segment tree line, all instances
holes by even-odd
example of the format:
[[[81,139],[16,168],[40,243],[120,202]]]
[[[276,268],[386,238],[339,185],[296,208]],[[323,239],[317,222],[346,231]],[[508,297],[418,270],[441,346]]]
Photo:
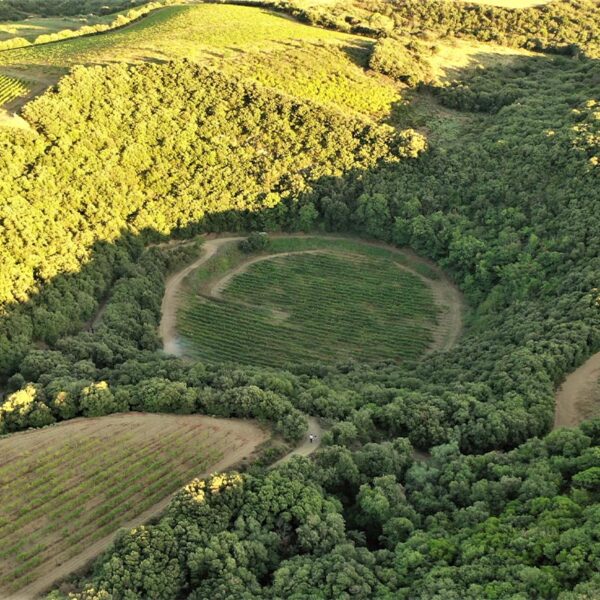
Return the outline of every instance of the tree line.
[[[99,561],[83,590],[68,597],[79,599],[149,597],[165,599],[238,598],[428,598],[475,599],[492,597],[555,598],[566,600],[593,596],[600,584],[597,528],[600,487],[600,419],[576,429],[556,431],[542,440],[535,438],[510,452],[465,457],[453,443],[436,447],[427,462],[414,461],[409,442],[399,437],[392,443],[366,445],[354,451],[335,445],[318,450],[313,461],[298,457],[274,471],[240,474],[233,472],[191,482],[177,494],[158,524],[138,527],[119,536],[109,554]],[[53,600],[67,598],[57,591],[47,597]]]
[[[109,68],[79,68],[60,82],[59,92],[49,92],[26,106],[24,113],[35,132],[15,132],[4,128],[0,133],[2,150],[0,194],[8,200],[1,208],[6,240],[2,247],[3,268],[0,283],[0,305],[26,300],[31,292],[61,272],[76,270],[96,241],[114,241],[124,230],[139,234],[147,229],[162,234],[210,219],[210,227],[219,228],[219,214],[229,210],[263,212],[273,208],[272,222],[278,223],[281,199],[298,195],[310,182],[323,177],[336,177],[352,169],[367,169],[381,160],[397,160],[415,141],[415,136],[399,136],[393,129],[272,94],[257,86],[226,77],[184,61],[169,66],[147,65],[134,68],[122,64]],[[110,168],[114,176],[98,188],[97,175],[104,168]],[[60,111],[61,121],[51,118]],[[93,127],[94,138],[87,137]]]
[[[21,37],[12,37],[6,40],[0,41],[0,50],[20,48],[29,46],[54,42],[72,38],[102,33],[128,25],[148,14],[154,10],[172,4],[174,0],[162,0],[159,2],[151,2],[149,1],[138,8],[133,8],[116,16],[113,21],[108,23],[92,25],[85,25],[77,29],[66,29],[52,33],[47,33],[39,35],[31,43],[28,39]]]
[[[516,9],[483,4],[445,0],[356,0],[352,2],[309,7],[299,7],[291,0],[206,0],[210,2],[262,6],[288,13],[309,24],[376,38],[404,38],[408,35],[426,41],[450,37],[466,38],[524,48],[544,52],[573,55],[582,52],[595,57],[600,56],[600,46],[597,33],[600,26],[600,16],[596,2],[592,0],[555,0],[546,4]]]

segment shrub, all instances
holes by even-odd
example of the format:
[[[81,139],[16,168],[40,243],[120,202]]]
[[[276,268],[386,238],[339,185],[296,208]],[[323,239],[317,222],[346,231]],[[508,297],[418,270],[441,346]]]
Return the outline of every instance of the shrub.
[[[239,244],[239,247],[241,251],[248,254],[250,253],[263,251],[268,248],[269,244],[269,240],[268,235],[264,232],[252,232],[246,240],[242,240]]]

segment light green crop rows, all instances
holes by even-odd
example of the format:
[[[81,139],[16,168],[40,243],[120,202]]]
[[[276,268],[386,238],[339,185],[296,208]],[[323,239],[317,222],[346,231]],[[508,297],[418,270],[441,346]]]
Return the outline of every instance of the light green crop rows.
[[[397,86],[379,77],[372,77],[357,63],[366,64],[370,40],[306,25],[262,9],[239,6],[215,5],[172,6],[157,10],[136,23],[120,30],[41,45],[0,52],[0,64],[35,68],[46,67],[51,71],[79,64],[94,64],[119,61],[132,62],[146,58],[173,59],[186,58],[257,82],[300,99],[305,99],[372,116],[383,117],[399,106],[401,99]]]
[[[0,106],[1,106],[16,98],[23,96],[28,92],[28,88],[24,83],[17,79],[11,78],[0,74]]]

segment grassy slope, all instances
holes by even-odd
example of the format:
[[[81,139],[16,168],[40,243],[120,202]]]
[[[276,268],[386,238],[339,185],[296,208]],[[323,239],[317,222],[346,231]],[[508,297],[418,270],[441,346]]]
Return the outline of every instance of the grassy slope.
[[[218,5],[171,7],[155,12],[138,23],[119,31],[40,46],[0,53],[0,65],[37,73],[42,68],[57,75],[75,64],[94,64],[118,61],[161,60],[185,58],[216,66],[223,70],[242,75],[303,99],[308,99],[373,116],[386,116],[401,99],[397,87],[381,78],[369,75],[362,69],[371,40],[303,25],[283,16],[254,8]]]
[[[301,99],[306,99],[376,118],[396,117],[406,104],[397,85],[364,69],[372,40],[307,26],[281,15],[257,8],[222,5],[174,6],[157,11],[139,22],[118,31],[34,47],[0,52],[0,71],[38,83],[40,89],[54,82],[69,68],[78,64],[104,64],[117,61],[128,62],[187,58],[255,81]],[[442,79],[452,79],[461,69],[509,62],[525,52],[493,45],[461,40],[446,40],[436,44],[436,52],[431,58],[434,74]]]
[[[553,0],[465,0],[466,2],[474,4],[491,5],[504,8],[515,9],[525,8],[547,4]],[[456,0],[460,2],[464,0]]]
[[[478,42],[473,40],[447,39],[436,43],[436,51],[427,59],[431,67],[431,72],[434,79],[443,82],[464,77],[465,72],[502,65],[506,66],[526,56],[537,56],[532,52],[522,49],[506,47],[491,43]]]

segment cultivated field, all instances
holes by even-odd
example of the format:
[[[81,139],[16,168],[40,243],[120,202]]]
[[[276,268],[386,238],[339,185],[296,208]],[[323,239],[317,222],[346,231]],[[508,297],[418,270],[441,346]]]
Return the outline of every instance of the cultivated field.
[[[85,26],[103,24],[109,23],[114,20],[115,14],[103,16],[96,16],[92,15],[72,17],[63,17],[31,18],[20,21],[10,22],[0,22],[0,42],[17,38],[23,38],[32,42],[41,35],[53,34],[65,30],[78,30]]]
[[[26,95],[28,91],[27,86],[22,82],[20,80],[5,76],[0,74],[0,106],[1,106],[19,97]]]
[[[383,248],[346,240],[329,240],[314,238],[275,238],[267,255],[246,259],[233,247],[211,259],[190,277],[184,290],[177,322],[185,352],[206,361],[236,361],[241,363],[280,366],[290,362],[332,362],[354,359],[369,362],[381,360],[417,360],[432,344],[436,336],[439,307],[424,275],[411,272],[407,256]],[[425,264],[416,263],[416,267],[431,277],[436,274]]]
[[[125,524],[131,526],[136,517],[149,510],[195,476],[226,465],[220,463],[224,457],[229,465],[250,454],[255,446],[265,440],[266,434],[252,424],[196,416],[151,415],[131,413],[92,419],[79,419],[41,430],[12,435],[0,440],[0,597],[5,597],[44,577],[54,577],[60,565],[85,552],[99,553],[107,543],[104,538]]]
[[[401,100],[397,86],[383,78],[371,76],[362,67],[366,62],[371,40],[308,26],[276,13],[249,7],[220,5],[173,6],[158,10],[129,26],[117,31],[39,46],[0,52],[0,65],[17,65],[26,73],[33,70],[37,76],[44,65],[51,76],[58,77],[57,69],[65,69],[74,65],[186,58],[244,77],[302,99],[307,99],[376,117],[387,116]]]

